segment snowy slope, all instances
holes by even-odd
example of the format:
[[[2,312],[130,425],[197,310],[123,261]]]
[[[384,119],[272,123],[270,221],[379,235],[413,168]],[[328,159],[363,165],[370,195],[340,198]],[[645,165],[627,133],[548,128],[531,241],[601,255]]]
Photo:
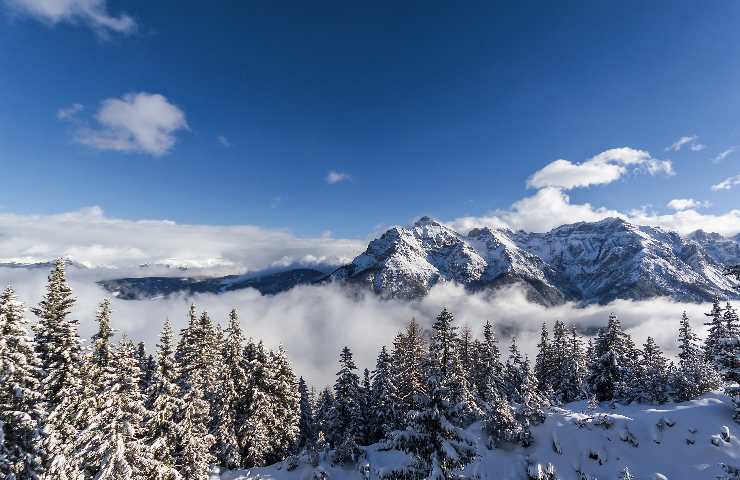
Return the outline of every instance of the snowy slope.
[[[565,225],[546,233],[513,232],[506,229],[475,229],[466,234],[461,234],[425,216],[409,228],[395,227],[370,243],[366,251],[348,265],[340,268],[330,276],[335,280],[365,286],[386,297],[417,298],[427,293],[432,286],[440,282],[457,282],[474,291],[514,283],[526,286],[531,298],[544,304],[557,304],[569,299],[583,303],[607,303],[617,298],[638,299],[665,296],[684,301],[708,301],[715,295],[736,297],[735,282],[723,275],[724,263],[740,258],[732,255],[735,240],[714,236],[703,242],[681,237],[676,233],[648,226],[637,226],[616,218]]]
[[[562,480],[616,480],[626,466],[637,479],[646,480],[665,478],[672,480],[692,480],[721,478],[725,473],[724,464],[735,467],[740,466],[740,429],[732,421],[732,406],[727,397],[719,394],[710,394],[686,403],[659,405],[618,405],[612,410],[605,403],[597,410],[584,414],[585,402],[577,402],[550,411],[544,424],[534,427],[535,444],[529,448],[513,446],[490,450],[479,423],[468,428],[469,437],[477,443],[478,458],[466,468],[466,474],[478,474],[482,480],[520,480],[528,478],[524,472],[552,465]],[[406,455],[397,451],[384,451],[376,444],[365,448],[366,456],[358,465],[347,467],[331,464],[323,454],[319,468],[307,465],[304,458],[296,469],[289,471],[285,462],[268,467],[221,473],[221,480],[241,480],[263,478],[278,480],[310,480],[316,472],[323,471],[333,480],[364,480],[363,465],[371,480],[380,478],[382,474],[408,462]],[[722,439],[723,430],[730,433]]]

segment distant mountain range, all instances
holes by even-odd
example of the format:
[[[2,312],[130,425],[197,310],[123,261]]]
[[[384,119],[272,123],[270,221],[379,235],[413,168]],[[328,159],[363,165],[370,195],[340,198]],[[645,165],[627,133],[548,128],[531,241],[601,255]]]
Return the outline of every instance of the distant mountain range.
[[[686,236],[654,227],[634,225],[617,218],[564,225],[545,233],[534,233],[497,228],[475,229],[466,234],[459,233],[425,216],[410,227],[394,227],[370,243],[365,251],[348,264],[328,273],[313,269],[303,268],[271,273],[210,278],[168,277],[145,277],[114,279],[98,282],[107,290],[122,299],[154,298],[176,293],[218,293],[252,287],[264,294],[277,294],[299,285],[334,281],[357,288],[371,291],[385,298],[420,299],[437,283],[456,282],[470,291],[490,290],[509,285],[521,285],[531,300],[548,305],[572,301],[582,304],[604,304],[616,299],[643,299],[660,296],[691,302],[709,301],[715,296],[738,298],[737,281],[723,274],[725,265],[740,263],[740,236],[729,238],[713,233],[698,231]]]

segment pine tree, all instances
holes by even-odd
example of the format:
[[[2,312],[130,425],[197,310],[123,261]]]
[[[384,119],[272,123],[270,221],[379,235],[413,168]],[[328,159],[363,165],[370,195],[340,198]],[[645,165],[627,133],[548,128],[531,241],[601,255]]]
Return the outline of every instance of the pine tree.
[[[566,346],[560,347],[558,342],[558,349],[562,348],[563,355],[560,360],[560,366],[559,371],[556,397],[558,401],[566,403],[581,399],[583,398],[583,383],[588,371],[587,357],[583,348],[583,344],[576,331],[575,328],[571,328],[569,337]]]
[[[333,393],[331,389],[327,387],[322,390],[319,395],[314,410],[314,429],[317,439],[321,434],[325,439],[330,435],[331,429],[334,422],[335,410],[335,401]]]
[[[298,390],[300,397],[300,410],[299,433],[298,447],[301,449],[314,445],[316,441],[316,433],[314,430],[314,424],[313,405],[311,401],[309,389],[303,377],[299,377]]]
[[[203,389],[197,387],[203,384],[203,380],[199,378],[200,373],[197,369],[193,371],[193,376],[190,380],[192,387],[187,390],[183,398],[184,407],[183,416],[177,427],[178,437],[178,470],[183,480],[209,480],[209,467],[216,460],[210,451],[214,441],[213,436],[208,433],[209,415],[209,406],[203,395]]]
[[[273,408],[273,416],[275,420],[270,431],[272,450],[269,460],[271,464],[282,460],[294,450],[299,437],[300,407],[300,398],[297,387],[297,380],[283,347],[279,346],[278,351],[270,352],[271,387],[270,391]]]
[[[555,368],[552,347],[549,338],[549,334],[546,323],[542,322],[540,341],[537,346],[538,352],[535,360],[534,373],[537,383],[538,389],[542,392],[550,392],[554,383],[554,373]]]
[[[360,391],[359,378],[356,372],[357,368],[355,364],[349,347],[345,346],[340,353],[339,363],[340,367],[334,387],[334,406],[335,412],[328,439],[333,446],[337,446],[349,436],[353,437],[357,436],[360,419],[360,412],[359,395]]]
[[[599,331],[593,350],[593,359],[590,368],[590,374],[588,378],[589,388],[599,401],[608,401],[618,398],[620,394],[626,390],[625,386],[630,372],[628,364],[632,363],[629,357],[637,350],[630,345],[631,341],[625,334],[617,317],[611,314],[606,328]]]
[[[80,371],[81,361],[81,348],[77,328],[78,321],[68,317],[75,301],[66,280],[64,259],[59,259],[49,275],[45,294],[38,306],[31,311],[40,319],[35,327],[34,343],[41,367],[41,393],[45,401],[45,409],[48,413],[45,423],[46,435],[44,439],[46,477],[64,480],[76,474],[76,468],[71,452],[72,446],[68,439],[77,437],[79,424],[78,417],[80,411],[79,402],[86,400],[80,393],[82,388]]]
[[[178,378],[177,366],[174,359],[174,341],[172,329],[169,319],[165,319],[157,348],[157,367],[149,390],[147,394],[147,406],[150,410],[147,418],[145,435],[147,443],[151,448],[155,457],[161,459],[170,466],[175,466],[178,443],[178,423],[185,408],[180,389],[176,382]]]
[[[522,431],[522,427],[515,417],[514,412],[511,406],[504,396],[494,390],[492,397],[489,401],[490,406],[483,424],[484,431],[489,435],[489,446],[495,448],[505,443],[510,443],[517,442],[521,437]]]
[[[519,351],[516,341],[516,337],[513,337],[509,350],[509,356],[504,368],[504,392],[509,402],[519,402],[521,399],[521,386],[525,379],[524,364],[524,360]]]
[[[372,401],[372,391],[369,371],[366,367],[363,372],[363,377],[358,394],[359,414],[359,419],[357,435],[358,441],[361,445],[370,445],[372,434],[371,428],[372,420],[372,414],[374,407]]]
[[[531,445],[533,440],[530,429],[531,426],[544,422],[545,418],[544,410],[548,405],[548,401],[539,391],[536,378],[530,366],[529,360],[525,358],[522,368],[522,382],[519,388],[518,397],[514,406],[515,416],[522,428],[520,439],[524,447]]]
[[[101,373],[107,368],[111,361],[113,354],[113,347],[111,343],[114,332],[111,326],[111,316],[110,299],[105,299],[98,308],[96,315],[96,321],[98,324],[98,330],[91,338],[93,346],[92,360],[96,367]]]
[[[237,312],[233,309],[229,315],[229,323],[225,333],[225,338],[220,354],[219,371],[215,391],[212,425],[211,429],[214,433],[216,449],[216,456],[220,465],[226,468],[233,469],[243,466],[238,436],[238,419],[246,413],[246,400],[247,394],[245,387],[249,380],[242,361],[242,353],[244,346],[243,334],[240,326]]]
[[[718,373],[710,363],[706,361],[703,351],[698,345],[699,339],[691,327],[688,315],[684,311],[680,323],[678,339],[679,345],[679,364],[677,369],[674,373],[673,386],[677,400],[683,401],[695,398],[702,394],[720,387],[721,379]]]
[[[669,378],[668,360],[664,357],[658,346],[652,337],[648,337],[646,342],[643,347],[642,352],[643,361],[642,364],[642,372],[638,398],[643,401],[653,403],[665,403],[669,398],[668,394]]]
[[[42,474],[42,454],[41,433],[43,426],[44,414],[39,379],[40,375],[38,359],[28,332],[28,324],[23,314],[23,306],[18,300],[13,290],[8,286],[0,296],[0,453],[0,477],[37,480]]]
[[[101,393],[98,412],[89,421],[77,440],[78,447],[75,453],[78,457],[86,475],[101,480],[119,480],[141,478],[150,478],[171,479],[176,477],[175,471],[155,459],[152,449],[141,440],[146,411],[144,404],[144,398],[139,389],[139,380],[140,372],[134,344],[128,340],[123,340],[116,350],[115,354],[106,367],[103,375],[97,379],[102,383],[97,388]]]
[[[384,345],[378,356],[375,369],[372,376],[371,395],[372,412],[371,413],[371,441],[377,441],[385,437],[394,429],[393,427],[398,424],[395,404],[397,397],[396,387],[392,372],[392,360]]]
[[[413,317],[404,331],[399,333],[394,340],[392,354],[392,364],[393,382],[396,386],[397,399],[395,402],[397,410],[397,420],[394,426],[398,428],[405,425],[408,413],[420,408],[416,400],[423,391],[425,387],[424,365],[426,353],[426,345],[422,329]]]
[[[715,363],[720,352],[720,344],[723,338],[727,338],[726,324],[723,318],[719,297],[715,297],[711,311],[704,314],[711,319],[704,324],[709,327],[707,335],[704,342],[704,352],[706,360]]]
[[[473,368],[473,384],[476,396],[481,404],[480,408],[485,409],[488,403],[494,398],[496,394],[504,391],[503,372],[503,368],[500,358],[500,353],[496,337],[490,322],[486,322],[483,329],[483,339],[475,345],[477,350],[475,356],[475,360]]]
[[[249,467],[265,465],[273,450],[270,437],[271,431],[276,422],[271,394],[272,384],[271,372],[268,363],[268,355],[260,341],[256,346],[254,358],[250,361],[250,382],[249,386],[250,398],[244,423],[239,425],[238,435],[242,449],[242,457],[245,465]]]
[[[432,341],[428,375],[426,381],[426,393],[420,396],[422,410],[410,413],[408,427],[404,430],[397,430],[392,433],[389,443],[393,448],[403,450],[413,455],[416,460],[411,472],[398,472],[400,476],[409,475],[419,478],[427,478],[437,480],[458,478],[457,471],[471,461],[475,454],[475,449],[462,428],[455,425],[451,420],[453,416],[450,403],[451,393],[443,380],[448,374],[442,371],[449,366],[450,359],[445,357],[444,342],[451,338],[448,329],[443,324],[437,326],[438,337]],[[449,319],[444,315],[441,322],[448,323]]]
[[[459,355],[459,341],[454,316],[444,308],[436,319],[432,327],[432,335],[429,350],[429,361],[439,373],[439,379],[445,390],[449,392],[452,412],[454,419],[462,425],[481,413],[477,408],[473,397],[470,393],[465,372],[462,367]]]

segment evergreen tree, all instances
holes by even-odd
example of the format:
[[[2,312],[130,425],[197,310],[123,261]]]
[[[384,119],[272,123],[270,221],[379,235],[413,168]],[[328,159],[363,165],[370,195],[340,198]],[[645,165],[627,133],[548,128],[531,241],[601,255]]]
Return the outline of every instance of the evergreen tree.
[[[444,308],[436,318],[432,328],[432,333],[429,350],[429,361],[432,367],[439,372],[439,380],[450,396],[448,400],[451,404],[454,419],[462,425],[481,413],[477,408],[473,397],[470,393],[466,376],[459,355],[459,341],[453,315]]]
[[[475,449],[462,428],[455,425],[451,420],[453,416],[450,401],[452,394],[443,380],[448,374],[442,370],[449,367],[450,358],[445,358],[445,350],[444,343],[451,338],[448,326],[450,322],[445,314],[436,329],[438,338],[432,340],[429,368],[426,384],[427,394],[420,395],[421,410],[413,412],[409,415],[409,424],[405,430],[394,431],[389,442],[391,446],[414,455],[415,461],[411,472],[398,472],[400,476],[409,475],[418,478],[427,478],[437,480],[459,478],[458,471],[471,461],[475,454]]]
[[[335,401],[333,393],[331,389],[327,387],[322,390],[319,395],[314,410],[314,431],[318,440],[319,434],[325,438],[329,437],[334,420],[335,412]]]
[[[369,371],[366,367],[363,372],[363,378],[360,387],[358,399],[359,409],[359,419],[357,436],[359,444],[368,445],[371,443],[372,431],[372,413],[374,407],[372,401],[372,391]]]
[[[209,480],[209,467],[216,460],[210,451],[214,441],[213,436],[208,433],[209,415],[209,406],[203,395],[203,388],[197,388],[203,384],[199,370],[195,369],[190,380],[192,387],[187,390],[183,398],[184,408],[182,419],[177,426],[178,438],[178,470],[183,480]]]
[[[606,329],[600,330],[593,348],[593,359],[590,368],[590,374],[588,378],[589,388],[599,401],[607,401],[615,399],[626,389],[625,384],[630,373],[628,366],[631,362],[629,356],[636,350],[630,344],[631,342],[623,331],[618,318],[611,314]]]
[[[171,466],[175,466],[178,444],[178,437],[179,421],[185,408],[180,389],[176,382],[178,378],[177,366],[174,357],[175,342],[170,321],[166,319],[162,329],[157,347],[157,367],[149,390],[147,394],[147,405],[150,410],[147,418],[145,435],[147,444],[152,450],[154,456]]]
[[[476,353],[474,357],[473,374],[472,378],[475,394],[481,404],[481,409],[485,409],[488,403],[495,397],[496,393],[504,392],[503,369],[500,358],[500,353],[496,337],[490,322],[486,322],[483,329],[483,339],[476,344]]]
[[[218,378],[215,390],[212,425],[211,429],[214,433],[216,449],[216,456],[220,465],[226,468],[234,469],[243,465],[237,432],[238,428],[238,419],[246,413],[246,401],[247,393],[245,389],[248,382],[248,377],[242,361],[242,353],[244,346],[242,330],[240,326],[237,312],[233,309],[229,315],[229,321],[220,355]]]
[[[43,426],[44,414],[39,379],[40,375],[38,359],[28,332],[28,325],[23,313],[23,306],[18,300],[13,290],[8,286],[0,296],[0,453],[0,477],[36,480],[42,475],[42,456],[41,433]]]
[[[425,388],[424,366],[426,353],[426,345],[422,329],[413,317],[405,329],[397,335],[393,342],[392,361],[393,382],[396,386],[397,401],[396,399],[397,417],[396,428],[404,426],[409,412],[418,410],[419,406],[416,400]]]
[[[354,438],[357,434],[360,420],[360,408],[359,399],[360,393],[359,378],[356,372],[357,368],[355,364],[349,347],[345,346],[340,353],[339,363],[340,367],[334,387],[334,416],[328,439],[332,445],[338,446],[348,435]]]
[[[268,355],[260,341],[256,346],[254,358],[250,361],[250,380],[249,387],[250,397],[244,423],[239,425],[238,435],[242,449],[242,456],[245,466],[250,467],[265,465],[273,451],[270,434],[276,422],[271,394],[272,384],[271,372],[268,363]]]
[[[297,387],[297,380],[289,361],[282,346],[275,352],[270,352],[271,386],[270,392],[273,406],[273,416],[275,420],[270,431],[272,449],[271,456],[268,460],[272,463],[282,460],[293,451],[298,440],[299,434],[300,410],[300,398]]]
[[[299,433],[298,447],[301,449],[312,445],[316,442],[314,427],[313,405],[311,401],[309,389],[303,377],[299,377],[298,390],[300,397],[300,410]]]
[[[93,348],[92,357],[92,361],[101,374],[110,364],[113,354],[113,348],[111,340],[114,335],[114,331],[111,327],[111,316],[110,299],[105,299],[100,305],[96,313],[96,321],[98,324],[98,331],[91,337]]]
[[[504,391],[508,401],[517,403],[521,401],[521,387],[525,379],[525,362],[519,351],[516,341],[516,337],[513,337],[509,350],[509,356],[504,368]]]
[[[539,392],[536,378],[529,364],[529,360],[525,358],[522,368],[522,375],[523,379],[518,392],[518,398],[514,406],[515,416],[522,428],[520,439],[524,447],[529,446],[532,442],[532,438],[530,427],[544,422],[545,418],[544,410],[548,405],[547,399]]]
[[[371,441],[377,441],[387,436],[394,428],[398,423],[395,403],[397,398],[396,388],[392,372],[392,360],[384,345],[378,356],[375,369],[372,376],[371,395],[371,403],[372,407],[371,418]]]
[[[583,348],[583,344],[576,331],[575,328],[571,328],[567,344],[561,348],[558,341],[558,350],[563,347],[563,354],[560,359],[560,363],[557,387],[556,399],[561,402],[566,403],[574,401],[583,398],[583,382],[588,372],[587,357]],[[555,335],[557,340],[559,335]]]
[[[542,322],[540,341],[537,346],[538,352],[535,360],[534,373],[537,383],[537,388],[543,392],[548,392],[552,390],[552,386],[555,379],[554,376],[555,370],[554,353],[549,338],[549,334],[546,323]]]
[[[668,400],[669,376],[668,361],[663,355],[658,346],[652,337],[648,337],[642,349],[642,372],[638,398],[642,401],[653,403],[664,403]]]
[[[719,388],[721,384],[721,379],[718,373],[710,363],[706,361],[703,351],[698,345],[699,339],[691,327],[687,313],[683,312],[678,334],[679,350],[679,365],[674,374],[673,382],[676,398],[682,401],[689,400],[709,391]]]
[[[728,334],[726,328],[726,324],[723,318],[719,297],[715,297],[711,311],[704,314],[711,319],[704,324],[709,328],[704,343],[704,352],[706,360],[715,363],[720,352],[720,344],[723,338],[727,338]]]
[[[139,389],[139,381],[140,371],[134,345],[130,340],[123,340],[116,350],[115,354],[106,367],[102,376],[98,378],[101,383],[96,390],[101,392],[99,409],[93,417],[88,419],[87,425],[77,440],[78,447],[75,453],[78,457],[87,477],[102,480],[119,480],[145,478],[173,479],[176,475],[174,470],[156,460],[150,447],[141,440],[143,424],[146,412],[144,405],[144,398]]]
[[[81,361],[81,348],[77,328],[77,321],[68,316],[75,301],[66,280],[64,259],[59,259],[49,275],[45,294],[38,306],[31,311],[40,319],[35,326],[34,343],[41,367],[41,393],[45,401],[45,410],[49,413],[45,423],[45,433],[44,441],[46,477],[63,480],[76,474],[76,469],[71,452],[72,446],[68,439],[77,437],[79,424],[78,416],[80,412],[79,402],[87,399],[80,395],[82,388],[80,371]]]
[[[514,411],[509,403],[504,396],[493,390],[491,399],[489,401],[490,406],[483,424],[484,431],[489,435],[489,446],[495,448],[505,443],[512,443],[517,441],[521,438],[522,428],[514,415]]]

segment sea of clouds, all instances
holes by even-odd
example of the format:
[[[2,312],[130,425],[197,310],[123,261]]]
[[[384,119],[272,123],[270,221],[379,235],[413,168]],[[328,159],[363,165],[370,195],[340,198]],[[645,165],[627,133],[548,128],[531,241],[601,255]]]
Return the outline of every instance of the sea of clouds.
[[[336,370],[339,351],[345,345],[350,345],[359,367],[373,369],[379,348],[392,342],[394,335],[413,317],[427,327],[444,306],[454,313],[460,326],[468,326],[478,335],[485,320],[495,323],[500,337],[502,351],[506,352],[512,336],[516,335],[521,348],[532,357],[535,353],[542,321],[551,325],[558,318],[588,333],[605,324],[610,313],[616,313],[629,333],[640,343],[652,335],[667,354],[674,355],[676,350],[675,337],[682,311],[687,311],[699,333],[703,335],[705,315],[711,305],[685,304],[662,298],[643,301],[618,300],[607,305],[593,305],[581,308],[573,304],[548,307],[529,302],[521,290],[514,287],[495,292],[471,294],[458,285],[446,284],[435,286],[427,297],[417,302],[379,299],[376,295],[351,293],[336,283],[316,286],[301,286],[275,296],[264,296],[252,289],[217,294],[178,295],[152,300],[120,300],[112,297],[113,322],[118,334],[145,341],[150,350],[154,349],[163,320],[169,318],[177,330],[185,326],[189,306],[193,302],[200,311],[207,310],[214,320],[225,325],[228,312],[235,307],[247,336],[262,340],[271,347],[284,345],[298,373],[317,386],[332,385]],[[95,311],[99,302],[108,295],[95,281],[110,276],[111,272],[104,269],[81,269],[69,268],[68,276],[77,300],[73,313],[80,323],[80,334],[87,339],[95,332]],[[47,273],[44,269],[0,268],[0,285],[12,285],[27,306],[38,303],[44,291]]]

